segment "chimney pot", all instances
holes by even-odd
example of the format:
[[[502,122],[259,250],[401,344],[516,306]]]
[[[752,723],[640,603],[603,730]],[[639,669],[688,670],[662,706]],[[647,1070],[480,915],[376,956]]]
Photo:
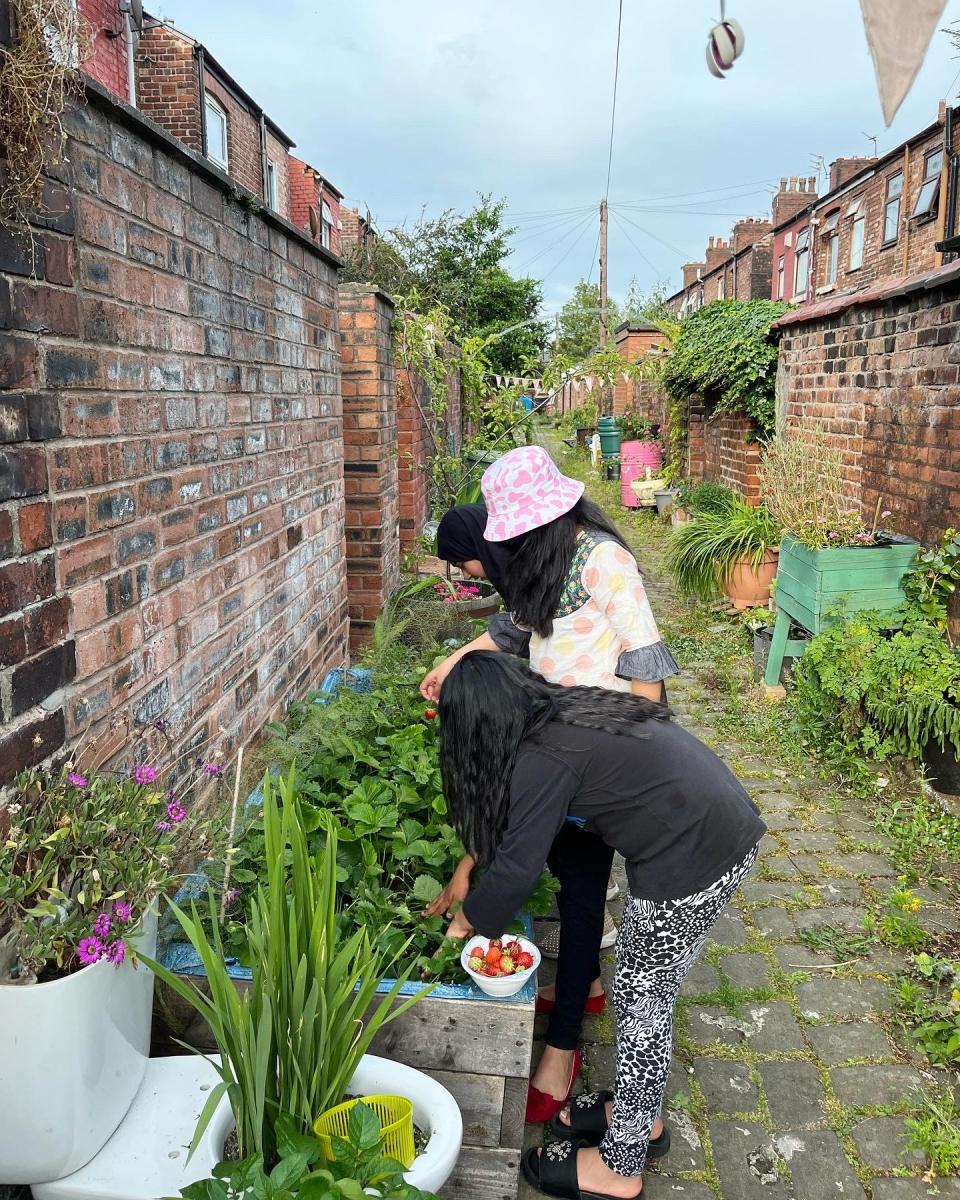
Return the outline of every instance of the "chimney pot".
[[[779,190],[783,191],[787,190],[787,177],[781,177],[780,182],[780,186]]]

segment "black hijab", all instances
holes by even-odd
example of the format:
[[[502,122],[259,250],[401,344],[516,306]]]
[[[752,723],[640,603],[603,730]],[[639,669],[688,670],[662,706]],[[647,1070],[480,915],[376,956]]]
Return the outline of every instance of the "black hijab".
[[[460,504],[449,510],[441,519],[437,533],[437,551],[440,558],[452,563],[461,564],[475,559],[481,562],[486,577],[503,599],[505,605],[509,607],[506,585],[507,568],[512,556],[502,544],[489,542],[483,537],[488,515],[484,504]]]

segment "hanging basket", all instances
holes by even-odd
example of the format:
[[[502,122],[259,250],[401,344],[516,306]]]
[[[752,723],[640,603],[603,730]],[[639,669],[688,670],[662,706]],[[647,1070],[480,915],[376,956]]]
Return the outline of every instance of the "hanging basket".
[[[314,1125],[314,1131],[318,1138],[327,1161],[333,1161],[332,1136],[347,1137],[350,1112],[355,1105],[361,1101],[373,1110],[380,1121],[381,1129],[380,1148],[384,1154],[401,1162],[406,1169],[413,1163],[416,1154],[414,1141],[413,1106],[409,1098],[393,1095],[375,1095],[355,1098],[345,1102],[329,1110],[318,1117]]]

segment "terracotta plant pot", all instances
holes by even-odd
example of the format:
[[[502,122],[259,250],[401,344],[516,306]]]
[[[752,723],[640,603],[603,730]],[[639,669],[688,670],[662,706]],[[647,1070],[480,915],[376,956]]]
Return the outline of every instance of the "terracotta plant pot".
[[[738,611],[768,605],[772,583],[777,571],[779,552],[776,548],[766,552],[758,568],[754,569],[746,557],[740,558],[723,580],[723,592]]]

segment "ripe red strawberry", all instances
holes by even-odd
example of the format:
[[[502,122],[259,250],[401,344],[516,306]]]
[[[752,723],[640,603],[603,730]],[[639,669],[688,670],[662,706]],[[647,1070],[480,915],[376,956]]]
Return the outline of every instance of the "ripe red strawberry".
[[[436,718],[437,714],[437,710],[433,708],[426,708],[424,711],[424,718],[428,720],[432,720]]]
[[[492,943],[490,947],[487,951],[485,957],[488,964],[496,964],[500,961],[502,954],[500,948]]]

